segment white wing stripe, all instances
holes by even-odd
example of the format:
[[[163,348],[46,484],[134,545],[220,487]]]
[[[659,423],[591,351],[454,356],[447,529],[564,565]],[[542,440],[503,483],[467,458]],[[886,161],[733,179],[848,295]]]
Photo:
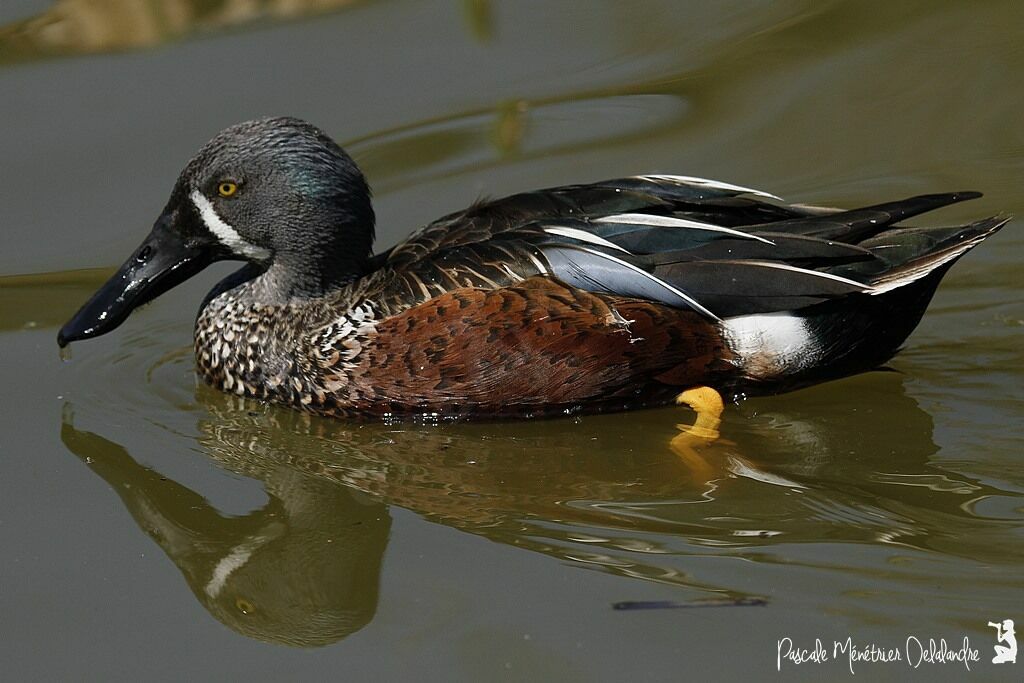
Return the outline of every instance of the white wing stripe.
[[[693,185],[752,194],[781,201],[780,197],[761,190],[754,189],[714,180],[689,176],[669,175],[655,175],[647,175],[635,176],[636,178],[652,182],[665,182],[684,185]]]
[[[614,249],[629,254],[629,251],[599,236],[579,229],[561,226],[552,226],[542,228],[545,233],[556,235],[604,247]]]
[[[596,218],[591,222],[602,223],[616,223],[655,226],[656,227],[672,227],[696,229],[723,233],[746,239],[750,239],[773,245],[772,241],[759,236],[733,229],[683,218],[651,214],[631,213],[624,213]]]
[[[865,291],[871,290],[870,286],[844,277],[819,271],[802,268],[781,263],[751,260],[745,260],[741,262],[746,265],[751,265],[795,272],[843,283]]]

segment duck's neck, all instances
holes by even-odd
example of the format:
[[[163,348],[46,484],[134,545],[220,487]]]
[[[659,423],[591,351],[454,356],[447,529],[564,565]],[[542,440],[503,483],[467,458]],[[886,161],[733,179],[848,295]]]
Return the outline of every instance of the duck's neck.
[[[264,272],[256,277],[246,286],[245,299],[250,303],[265,306],[283,306],[293,302],[319,298],[359,277],[357,271],[347,270],[332,276],[327,276],[315,271],[311,267],[310,271],[298,270],[290,265],[274,262]]]
[[[276,300],[285,301],[297,298],[307,299],[321,297],[364,276],[368,272],[374,238],[375,217],[367,194],[361,203],[351,196],[344,202],[335,202],[330,210],[320,207],[316,213],[307,214],[298,207],[290,217],[288,224],[280,227],[275,236],[271,263],[262,277],[267,295]],[[325,226],[313,230],[310,226]]]
[[[348,250],[308,251],[277,255],[263,274],[259,276],[258,291],[252,292],[268,303],[279,304],[298,299],[320,298],[363,277],[369,271],[370,253],[369,244],[358,256]]]

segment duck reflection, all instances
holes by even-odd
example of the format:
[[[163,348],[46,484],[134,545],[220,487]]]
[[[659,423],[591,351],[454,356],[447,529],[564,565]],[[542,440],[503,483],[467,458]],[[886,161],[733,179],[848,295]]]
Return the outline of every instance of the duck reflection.
[[[217,618],[243,635],[305,647],[333,642],[368,624],[376,609],[380,568],[390,526],[388,504],[398,505],[437,523],[556,558],[575,566],[678,587],[682,604],[706,604],[709,597],[737,604],[758,604],[764,596],[722,584],[759,585],[749,577],[759,563],[793,562],[785,556],[792,543],[846,542],[895,545],[974,557],[990,535],[1006,532],[972,513],[966,503],[996,492],[987,486],[933,464],[932,420],[903,390],[901,377],[893,373],[856,378],[830,402],[813,389],[783,398],[748,401],[723,427],[724,439],[697,449],[705,464],[694,468],[668,448],[678,413],[661,411],[542,422],[422,426],[361,424],[329,420],[239,399],[201,386],[196,390],[199,440],[204,451],[224,469],[262,481],[270,502],[241,518],[225,515],[195,492],[136,462],[120,445],[75,427],[68,411],[62,425],[63,442],[114,488],[138,523],[177,564],[199,601]],[[710,556],[745,560],[727,577],[692,559]],[[628,585],[608,600],[643,598]]]
[[[196,393],[202,409],[197,425],[203,450],[223,468],[261,481],[270,500],[259,509],[239,517],[224,514],[196,492],[137,462],[122,446],[96,434],[75,428],[72,405],[66,405],[61,428],[62,443],[112,486],[138,524],[178,566],[199,602],[219,620],[245,636],[297,646],[316,646],[336,641],[366,625],[375,613],[381,564],[390,526],[387,503],[400,505],[436,522],[593,569],[682,586],[727,601],[745,599],[749,594],[704,582],[680,570],[642,561],[645,555],[666,552],[657,541],[643,539],[651,532],[681,532],[688,524],[612,512],[604,507],[611,501],[703,501],[707,482],[691,479],[671,452],[610,458],[586,453],[600,432],[567,422],[533,423],[538,428],[524,430],[522,424],[458,425],[424,427],[361,425],[323,419],[231,397],[201,386]],[[580,527],[602,528],[602,535],[581,532]]]
[[[770,470],[804,486],[798,505],[787,504],[781,509],[793,516],[783,528],[787,534],[805,542],[827,539],[902,547],[995,564],[1024,560],[1023,547],[1006,548],[1003,540],[1020,520],[994,516],[986,510],[1021,504],[1017,493],[993,486],[992,479],[971,474],[974,456],[940,448],[933,440],[934,420],[904,389],[905,378],[897,372],[885,371],[856,376],[845,381],[787,395],[784,400],[766,398],[747,401],[741,408],[748,418],[735,423],[741,432],[732,431],[738,448],[756,461],[755,453],[761,453]]]
[[[243,460],[227,455],[237,472],[263,480],[270,502],[245,516],[224,515],[200,495],[134,460],[123,447],[95,434],[75,429],[70,410],[66,410],[61,434],[64,444],[110,484],[140,527],[166,552],[182,573],[199,602],[220,621],[240,633],[261,640],[308,647],[332,643],[364,627],[375,616],[381,563],[391,523],[386,505],[350,489],[257,456]],[[218,453],[223,451],[223,442],[217,440],[229,431],[208,425]]]

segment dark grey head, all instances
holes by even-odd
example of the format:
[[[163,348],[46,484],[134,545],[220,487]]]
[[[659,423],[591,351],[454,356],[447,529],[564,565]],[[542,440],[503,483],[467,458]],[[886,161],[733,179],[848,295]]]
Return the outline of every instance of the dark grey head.
[[[97,336],[116,328],[134,309],[184,281],[216,260],[244,260],[260,269],[275,268],[281,296],[316,296],[362,275],[371,253],[374,234],[374,217],[368,185],[355,163],[336,143],[316,127],[295,118],[271,118],[241,123],[226,129],[205,145],[183,170],[162,213],[149,236],[123,266],[62,329],[57,340],[62,346],[71,341]]]
[[[351,157],[318,128],[295,118],[271,118],[241,123],[226,129],[205,145],[183,170],[165,213],[183,203],[198,211],[205,227],[236,253],[248,259],[271,259],[288,265],[306,277],[331,279],[339,275],[357,275],[371,252],[375,218],[366,181]]]

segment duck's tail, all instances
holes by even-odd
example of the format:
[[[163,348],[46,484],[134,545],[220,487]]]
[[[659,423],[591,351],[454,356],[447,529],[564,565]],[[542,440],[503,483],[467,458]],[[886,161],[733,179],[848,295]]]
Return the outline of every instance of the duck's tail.
[[[726,330],[739,351],[747,379],[754,379],[753,389],[773,393],[859,372],[884,364],[894,356],[919,323],[943,276],[958,259],[1001,228],[1011,219],[1007,216],[997,216],[962,226],[943,228],[890,228],[858,244],[880,258],[883,264],[851,264],[839,271],[868,284],[868,290],[792,312],[737,318],[726,321]],[[746,354],[742,341],[756,339]],[[868,265],[876,271],[870,275],[863,270]]]
[[[870,280],[871,294],[881,295],[937,273],[936,283],[956,260],[1000,229],[1011,219],[1007,216],[996,216],[954,228],[909,228],[902,230],[892,230],[869,242],[882,242],[878,244],[864,243],[860,244],[892,265],[889,269]]]

